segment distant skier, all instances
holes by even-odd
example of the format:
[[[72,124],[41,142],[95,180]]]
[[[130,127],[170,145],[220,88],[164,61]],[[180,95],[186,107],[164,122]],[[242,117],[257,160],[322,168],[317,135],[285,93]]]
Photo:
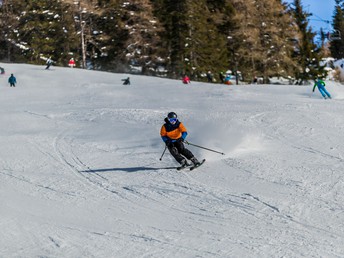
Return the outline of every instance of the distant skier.
[[[323,80],[319,79],[315,79],[315,83],[312,91],[314,92],[316,87],[318,87],[318,89],[322,96],[326,99],[328,98],[331,99],[331,97],[330,93],[326,90],[325,86],[325,82]]]
[[[74,57],[73,59],[72,57],[69,61],[68,66],[69,64],[70,68],[74,68],[76,64],[75,63]]]
[[[191,83],[190,78],[186,75],[185,75],[182,80],[182,81],[184,84],[188,84]]]
[[[181,167],[185,167],[189,165],[186,159],[191,160],[194,165],[197,166],[201,164],[194,156],[192,152],[185,148],[183,143],[187,135],[187,131],[184,125],[178,119],[176,113],[170,112],[166,118],[164,119],[165,123],[161,128],[160,133],[162,139],[165,143],[168,149],[171,154],[181,165]]]
[[[5,69],[2,67],[0,67],[0,72],[2,75],[5,74]]]
[[[52,57],[49,57],[46,62],[46,66],[47,65],[45,69],[46,69],[46,70],[50,68],[50,67],[53,62],[51,58]]]
[[[219,76],[221,83],[224,83],[225,76],[223,72],[221,71],[219,74]]]
[[[224,83],[228,85],[229,85],[233,84],[231,82],[231,75],[229,74],[228,73],[224,79]]]
[[[211,83],[214,82],[213,75],[210,70],[209,72],[208,70],[208,73],[206,75],[209,83],[210,81]]]
[[[122,79],[123,82],[124,80],[123,85],[130,85],[130,77],[125,78],[127,79]]]
[[[17,83],[16,79],[12,73],[8,80],[8,82],[10,85],[10,87],[15,87],[16,82]]]

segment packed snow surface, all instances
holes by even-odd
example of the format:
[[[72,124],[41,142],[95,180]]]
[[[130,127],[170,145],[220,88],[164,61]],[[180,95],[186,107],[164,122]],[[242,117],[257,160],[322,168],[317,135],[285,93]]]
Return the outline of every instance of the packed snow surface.
[[[123,86],[121,80],[129,75],[54,67],[47,71],[44,67],[20,64],[0,64],[6,71],[6,75],[1,75],[0,102],[1,129],[0,140],[0,257],[98,257],[186,257],[344,257],[344,86],[328,81],[327,88],[334,98],[325,101],[317,91],[312,94],[312,86],[252,85],[224,85],[193,82],[184,86],[181,81],[151,77],[130,75],[131,85]],[[190,143],[226,153],[222,155],[189,145],[185,145],[200,159],[208,159],[203,166],[193,171],[176,171],[177,163],[168,152],[159,160],[165,148],[159,133],[165,117],[169,111],[175,111],[188,130],[187,139]],[[10,88],[7,82],[9,74],[13,72],[19,82],[15,88]]]

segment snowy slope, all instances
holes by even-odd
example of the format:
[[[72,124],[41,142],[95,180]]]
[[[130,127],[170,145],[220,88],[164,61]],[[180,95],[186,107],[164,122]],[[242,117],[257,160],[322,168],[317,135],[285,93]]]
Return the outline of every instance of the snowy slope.
[[[344,257],[344,180],[344,87],[328,82],[327,88],[333,95],[333,100],[322,100],[318,91],[312,94],[310,86],[245,85],[229,86],[193,82],[185,87],[180,81],[141,76],[131,76],[131,86],[123,86],[121,80],[128,75],[53,67],[47,72],[43,67],[27,65],[1,64],[6,70],[6,76],[0,77],[0,115],[1,119],[0,142],[0,257],[237,257]],[[227,153],[223,156],[194,147],[187,146],[198,158],[207,158],[207,162],[195,171],[177,172],[174,168],[177,164],[168,152],[159,162],[164,147],[158,132],[168,111],[175,111],[188,129],[188,142]],[[19,81],[16,88],[8,88],[7,79],[10,73],[14,73]]]

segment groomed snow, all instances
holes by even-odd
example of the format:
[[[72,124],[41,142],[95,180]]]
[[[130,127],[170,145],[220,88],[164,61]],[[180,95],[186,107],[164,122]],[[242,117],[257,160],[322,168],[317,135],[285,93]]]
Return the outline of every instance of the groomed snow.
[[[333,100],[323,100],[317,91],[312,94],[312,86],[245,85],[231,86],[193,82],[184,86],[181,81],[130,75],[132,86],[123,86],[121,80],[129,75],[54,67],[46,71],[44,66],[16,64],[0,64],[7,72],[1,76],[0,101],[0,257],[105,257],[176,257],[180,258],[201,257],[344,257],[344,86],[327,81],[327,88],[333,95]],[[159,160],[164,149],[159,133],[164,118],[169,111],[175,111],[187,128],[189,142],[226,153],[221,155],[192,146],[186,146],[199,158],[206,158],[207,162],[197,170],[178,172],[174,168],[177,164],[168,152]],[[17,87],[11,89],[6,81],[12,72],[17,78]]]

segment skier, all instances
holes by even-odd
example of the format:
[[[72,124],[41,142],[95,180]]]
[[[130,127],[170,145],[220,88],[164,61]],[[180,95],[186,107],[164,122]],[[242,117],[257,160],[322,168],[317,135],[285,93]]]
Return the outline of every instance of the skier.
[[[187,159],[192,161],[195,167],[201,164],[194,156],[192,152],[185,148],[183,143],[187,135],[187,131],[183,123],[178,120],[176,113],[170,112],[166,118],[164,119],[165,123],[161,128],[160,133],[162,139],[165,143],[169,151],[174,158],[181,164],[181,169],[189,165]]]
[[[186,75],[185,75],[182,80],[182,81],[184,84],[188,84],[191,83],[190,78]]]
[[[49,57],[46,62],[47,65],[45,69],[49,69],[50,67],[53,62],[51,58],[52,57]]]
[[[224,83],[224,80],[225,76],[223,72],[221,71],[219,74],[219,76],[221,83]]]
[[[16,79],[12,73],[8,80],[8,82],[10,85],[10,87],[15,87],[16,82],[17,83]]]
[[[228,85],[231,85],[232,84],[230,80],[231,79],[231,75],[227,74],[225,78],[224,79],[224,83]]]
[[[210,81],[212,84],[213,80],[213,73],[212,75],[211,71],[208,71],[207,76],[206,74],[209,83]]]
[[[318,87],[318,89],[322,96],[326,99],[328,98],[331,99],[331,97],[330,93],[326,90],[325,86],[325,82],[322,80],[317,78],[316,80],[315,78],[315,83],[313,88],[313,92],[314,92],[316,87]]]
[[[130,85],[130,77],[127,77],[127,79],[122,79],[122,81],[124,81],[123,85]]]
[[[68,65],[72,68],[76,67],[75,66],[75,63],[74,58],[71,58],[69,61]]]
[[[5,74],[5,69],[2,67],[0,67],[0,72],[2,75]]]

